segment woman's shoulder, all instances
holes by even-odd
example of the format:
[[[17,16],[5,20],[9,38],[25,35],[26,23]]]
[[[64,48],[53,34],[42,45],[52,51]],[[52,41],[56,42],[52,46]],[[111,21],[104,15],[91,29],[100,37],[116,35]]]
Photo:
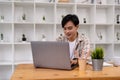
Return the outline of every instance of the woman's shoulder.
[[[89,38],[84,34],[80,34],[79,33],[78,38],[79,43],[80,41],[89,42]]]
[[[88,37],[84,34],[83,33],[78,35],[78,39],[81,40],[88,39]]]
[[[68,39],[63,35],[59,35],[56,40],[59,41],[66,41]]]

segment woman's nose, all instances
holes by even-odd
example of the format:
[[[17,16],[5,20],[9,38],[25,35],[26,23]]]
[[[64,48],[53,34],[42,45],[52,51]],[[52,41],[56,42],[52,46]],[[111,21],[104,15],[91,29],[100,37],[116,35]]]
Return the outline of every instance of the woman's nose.
[[[69,33],[69,30],[64,31],[67,33]]]

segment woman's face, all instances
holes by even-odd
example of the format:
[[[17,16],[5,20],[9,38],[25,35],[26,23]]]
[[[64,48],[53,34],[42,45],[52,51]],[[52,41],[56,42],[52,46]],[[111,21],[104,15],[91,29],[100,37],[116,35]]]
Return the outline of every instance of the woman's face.
[[[70,21],[66,23],[64,27],[64,33],[68,40],[70,41],[74,41],[77,36],[77,32],[78,26],[75,26],[72,21]]]

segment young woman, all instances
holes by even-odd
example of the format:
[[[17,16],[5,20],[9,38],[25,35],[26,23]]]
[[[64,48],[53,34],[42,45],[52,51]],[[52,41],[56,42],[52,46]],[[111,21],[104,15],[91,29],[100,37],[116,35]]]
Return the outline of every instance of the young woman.
[[[76,64],[77,63],[77,59],[80,58],[88,59],[86,58],[89,56],[90,50],[90,44],[88,39],[85,35],[78,33],[79,24],[79,20],[77,16],[78,15],[73,14],[69,14],[65,16],[62,20],[62,22],[61,22],[64,33],[64,36],[63,36],[59,39],[56,40],[60,41],[58,40],[63,41],[69,42],[69,43],[70,52],[71,64]]]

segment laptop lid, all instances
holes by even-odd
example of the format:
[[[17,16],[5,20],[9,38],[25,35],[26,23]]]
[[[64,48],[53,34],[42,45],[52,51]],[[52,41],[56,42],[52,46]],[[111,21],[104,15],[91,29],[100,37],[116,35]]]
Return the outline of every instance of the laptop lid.
[[[72,68],[71,69],[70,59],[69,48],[69,44],[68,42],[64,42],[50,41],[44,41],[46,42],[40,41],[32,41],[31,44],[33,59],[34,66],[37,68],[38,67],[49,68],[62,69],[66,69],[71,70]]]

